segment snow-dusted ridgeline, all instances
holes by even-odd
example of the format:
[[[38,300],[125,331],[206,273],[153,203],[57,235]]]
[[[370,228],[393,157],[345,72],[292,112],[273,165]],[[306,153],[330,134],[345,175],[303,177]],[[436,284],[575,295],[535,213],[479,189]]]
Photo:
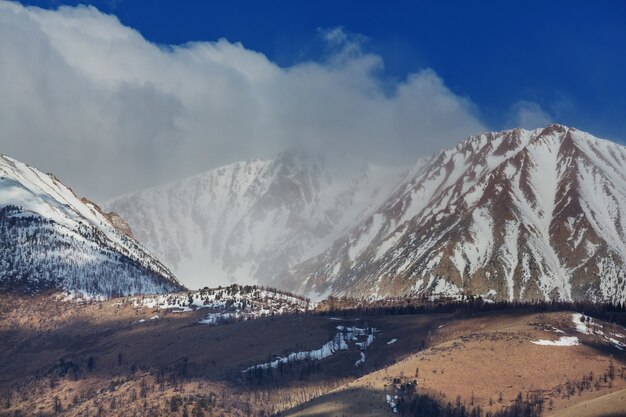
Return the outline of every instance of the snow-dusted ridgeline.
[[[418,162],[412,170],[387,170],[350,158],[337,157],[328,159],[289,151],[275,158],[232,164],[188,179],[116,199],[107,205],[127,217],[137,237],[166,261],[192,287],[233,282],[265,284],[320,298],[330,295],[344,295],[376,299],[391,296],[418,295],[459,298],[464,294],[479,295],[488,300],[565,300],[626,301],[626,147],[557,124],[538,130],[515,129],[469,137],[455,147]]]
[[[251,319],[275,315],[301,313],[313,309],[316,305],[305,298],[271,289],[254,286],[231,285],[227,287],[212,288],[162,295],[134,297],[129,300],[137,307],[184,312],[200,309],[208,309],[207,315],[198,322],[204,324],[217,324],[235,319]]]
[[[46,289],[60,289],[75,293],[103,298],[119,295],[172,292],[183,288],[171,272],[122,230],[118,230],[121,221],[117,216],[104,213],[94,203],[78,197],[55,177],[6,156],[0,156],[0,286],[6,290],[15,290],[31,292]]]
[[[156,254],[190,287],[226,285],[233,283],[266,285],[287,268],[322,251],[356,222],[371,212],[387,197],[389,192],[406,174],[402,168],[386,168],[369,164],[362,160],[344,155],[321,156],[299,151],[289,151],[270,159],[236,163],[209,171],[183,180],[118,198],[105,204],[106,209],[120,213],[130,225],[136,238]]]

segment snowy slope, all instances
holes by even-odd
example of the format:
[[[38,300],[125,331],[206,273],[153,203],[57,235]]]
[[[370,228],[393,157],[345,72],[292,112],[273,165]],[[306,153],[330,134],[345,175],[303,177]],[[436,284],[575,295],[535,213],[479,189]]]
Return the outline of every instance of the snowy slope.
[[[626,301],[626,147],[556,124],[546,128],[530,131],[518,129],[469,137],[454,148],[442,152],[420,167],[416,174],[394,192],[381,206],[323,253],[292,268],[273,284],[310,294],[332,294],[374,298],[411,294],[454,296],[473,294],[495,299],[583,299]]]
[[[130,225],[136,238],[157,255],[190,288],[223,285],[233,282],[266,284],[288,267],[319,253],[384,200],[390,188],[399,181],[401,170],[376,167],[355,158],[340,156],[321,156],[299,151],[288,151],[268,160],[256,160],[229,165],[173,183],[121,197],[105,204],[105,208],[119,213]]]
[[[6,156],[0,156],[0,256],[0,287],[11,290],[33,291],[54,288],[103,297],[126,294],[145,293],[158,293],[179,290],[183,288],[171,273],[127,234],[123,220],[113,213],[105,214],[94,204],[84,199],[80,199],[67,187],[52,176]]]
[[[169,294],[135,297],[129,299],[136,307],[183,312],[202,309],[206,311],[205,316],[198,322],[204,324],[217,324],[234,320],[246,320],[276,315],[303,313],[314,308],[315,304],[303,297],[269,288],[254,286],[243,286],[234,284],[226,287],[212,288],[205,288],[198,290]]]

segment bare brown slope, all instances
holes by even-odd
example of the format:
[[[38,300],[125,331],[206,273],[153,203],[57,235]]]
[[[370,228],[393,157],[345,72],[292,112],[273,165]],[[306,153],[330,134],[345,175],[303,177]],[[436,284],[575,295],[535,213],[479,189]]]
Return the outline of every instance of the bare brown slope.
[[[54,415],[54,397],[60,398],[62,409],[59,415],[76,416],[102,408],[107,415],[182,415],[184,406],[172,412],[171,403],[173,396],[182,396],[191,409],[211,397],[211,407],[202,410],[233,415],[257,415],[273,413],[308,400],[361,375],[384,366],[422,346],[432,326],[441,320],[441,316],[409,316],[394,318],[383,317],[364,320],[335,320],[325,317],[299,315],[270,317],[218,326],[198,325],[198,320],[207,314],[206,310],[177,313],[147,308],[135,308],[129,299],[116,299],[104,302],[82,303],[63,301],[56,295],[28,297],[1,295],[0,300],[0,416],[12,415],[19,410],[29,416],[40,410],[44,415]],[[364,366],[356,367],[354,362],[361,356],[355,347],[339,351],[329,359],[313,363],[297,363],[271,375],[264,373],[261,379],[250,380],[241,372],[252,365],[265,362],[275,355],[285,355],[291,352],[318,349],[334,337],[340,324],[374,327],[380,331],[369,352]],[[386,346],[386,341],[403,334],[402,342]]]
[[[104,302],[82,303],[61,300],[57,295],[28,297],[1,295],[0,300],[0,416],[31,415],[84,416],[88,415],[135,416],[179,416],[187,415],[264,416],[288,410],[287,415],[307,412],[325,415],[384,415],[390,412],[384,396],[391,391],[395,379],[414,379],[418,368],[419,390],[451,402],[458,394],[468,403],[473,393],[475,403],[483,405],[491,398],[499,406],[508,405],[518,392],[542,389],[554,411],[608,393],[608,381],[600,381],[612,356],[617,373],[626,365],[624,355],[601,338],[580,334],[581,346],[555,347],[533,345],[531,340],[560,338],[553,328],[576,335],[570,313],[538,314],[530,310],[473,314],[425,314],[347,318],[306,315],[277,316],[216,326],[197,324],[207,310],[177,313],[138,307],[128,299],[116,299]],[[360,355],[355,345],[320,361],[305,361],[257,375],[241,373],[245,368],[292,352],[318,349],[336,334],[338,325],[376,328],[375,339],[365,351],[365,364],[354,366]],[[567,380],[576,381],[593,371],[594,390],[577,392],[568,399],[561,396]],[[626,381],[614,377],[612,390],[626,387]],[[605,324],[604,331],[618,332]]]
[[[495,411],[511,404],[519,393],[541,392],[545,399],[546,412],[559,410],[626,388],[626,380],[620,376],[605,383],[603,379],[611,362],[619,371],[626,366],[626,356],[616,349],[608,350],[591,337],[581,337],[583,345],[562,347],[536,345],[530,341],[541,339],[557,340],[560,334],[547,331],[555,327],[575,335],[569,314],[558,313],[546,314],[506,314],[498,313],[472,319],[452,321],[438,330],[431,339],[434,346],[410,356],[393,365],[366,375],[331,392],[287,412],[285,416],[355,416],[362,415],[381,416],[394,415],[386,401],[386,394],[393,395],[394,381],[418,380],[418,392],[429,395],[445,404],[455,400],[458,395],[466,406],[478,405],[484,410]],[[591,374],[595,375],[592,389],[567,394],[568,381],[574,384]]]
[[[548,415],[548,417],[621,417],[626,416],[626,388],[603,396],[586,401],[577,404],[557,412]]]

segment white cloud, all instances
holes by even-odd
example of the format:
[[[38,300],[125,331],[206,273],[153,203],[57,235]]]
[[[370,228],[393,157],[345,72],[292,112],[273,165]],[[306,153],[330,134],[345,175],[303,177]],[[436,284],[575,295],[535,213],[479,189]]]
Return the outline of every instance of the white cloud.
[[[179,46],[159,46],[145,40],[139,33],[91,7],[63,7],[54,12],[0,1],[0,151],[55,173],[82,194],[101,199],[185,176],[233,161],[271,155],[291,146],[308,146],[341,152],[353,152],[385,163],[408,163],[422,155],[456,143],[464,136],[484,130],[470,101],[453,94],[430,68],[411,75],[389,90],[381,57],[362,51],[359,38],[337,28],[322,33],[333,53],[322,62],[302,62],[287,68],[279,67],[262,54],[225,40],[193,43]]]
[[[514,104],[510,110],[509,123],[510,127],[521,127],[527,129],[535,129],[549,125],[553,120],[552,116],[542,109],[540,105],[534,102],[521,100]]]

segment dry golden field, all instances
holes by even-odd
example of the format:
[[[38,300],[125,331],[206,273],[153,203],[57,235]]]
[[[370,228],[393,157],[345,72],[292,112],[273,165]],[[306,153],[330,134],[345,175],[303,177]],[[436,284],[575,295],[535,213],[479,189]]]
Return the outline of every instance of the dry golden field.
[[[529,310],[476,313],[472,315],[442,314],[384,315],[365,317],[330,317],[311,314],[275,316],[215,326],[197,323],[207,311],[176,312],[136,306],[127,299],[85,303],[63,300],[56,295],[23,296],[1,295],[0,304],[0,416],[151,416],[265,416],[277,414],[288,416],[373,416],[394,415],[385,397],[401,382],[417,380],[417,392],[427,394],[444,404],[456,401],[494,411],[510,405],[518,394],[540,393],[545,400],[544,416],[614,416],[626,413],[624,368],[626,356],[600,336],[578,333],[571,312],[543,313]],[[253,374],[241,372],[247,368],[295,352],[317,350],[337,334],[337,325],[376,329],[373,341],[364,351],[365,363],[355,366],[361,351],[353,344],[323,360],[303,361]],[[580,344],[573,346],[547,346],[531,343],[542,339],[554,341],[565,335],[578,337]],[[569,391],[570,387],[591,375],[590,389]],[[606,333],[623,331],[598,321]],[[612,365],[615,377],[602,379]],[[597,414],[584,414],[591,408]]]

